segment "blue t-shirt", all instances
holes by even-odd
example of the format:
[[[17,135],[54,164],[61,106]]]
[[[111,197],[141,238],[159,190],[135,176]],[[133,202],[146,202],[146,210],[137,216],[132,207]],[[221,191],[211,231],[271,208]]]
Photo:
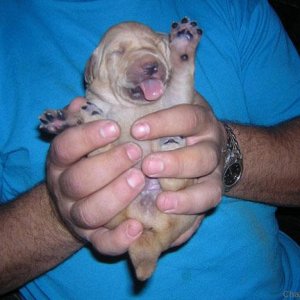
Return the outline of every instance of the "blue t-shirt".
[[[83,76],[85,64],[100,38],[109,27],[122,21],[140,21],[161,32],[168,32],[172,21],[180,20],[185,15],[197,21],[204,33],[197,52],[196,65],[196,88],[208,101],[218,118],[242,123],[269,126],[292,118],[300,114],[300,59],[274,13],[266,0],[246,0],[242,1],[222,0],[162,0],[67,1],[43,0],[29,1],[3,0],[0,4],[0,144],[0,201],[4,203],[13,199],[45,178],[45,160],[49,144],[39,137],[37,117],[47,108],[61,108],[77,95],[84,95]],[[291,291],[300,291],[300,251],[294,242],[280,232],[274,215],[275,207],[243,200],[223,197],[221,204],[205,219],[197,232],[190,241],[178,249],[170,251],[161,257],[153,277],[146,284],[138,284],[134,281],[126,256],[112,258],[101,256],[87,246],[52,270],[23,287],[21,291],[26,299],[235,299],[281,299]]]

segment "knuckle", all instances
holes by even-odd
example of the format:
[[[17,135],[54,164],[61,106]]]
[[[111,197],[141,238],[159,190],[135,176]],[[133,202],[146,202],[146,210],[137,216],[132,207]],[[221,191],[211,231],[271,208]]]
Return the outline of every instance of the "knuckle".
[[[203,113],[202,109],[198,106],[194,106],[194,109],[192,109],[190,115],[187,119],[187,124],[190,129],[194,129],[197,128],[203,118]]]
[[[80,137],[80,143],[82,143],[87,149],[94,148],[97,144],[98,140],[93,129],[94,129],[94,122],[92,123],[88,123],[81,125],[83,126],[78,126],[79,133]]]
[[[216,148],[217,148],[215,144],[211,144],[208,148],[206,154],[206,160],[208,165],[208,169],[213,170],[218,166],[219,162],[219,156],[220,156]]]
[[[210,184],[211,196],[210,198],[211,202],[211,207],[215,207],[220,203],[223,193],[223,189],[222,182],[219,180],[212,180]]]
[[[124,229],[122,224],[115,228],[116,229],[111,230],[104,228],[97,229],[97,230],[92,236],[90,240],[90,241],[93,245],[100,253],[114,256],[119,255],[127,251],[129,246],[128,240],[124,240],[124,232],[123,234]]]
[[[68,152],[69,146],[65,143],[64,143],[62,138],[59,136],[53,140],[53,141],[50,147],[49,156],[50,160],[55,163],[57,163],[64,162],[69,160],[69,150]]]
[[[98,221],[99,221],[94,214],[96,213],[89,209],[89,206],[87,201],[80,201],[82,202],[75,203],[72,208],[70,213],[71,217],[76,224],[81,227],[88,228],[94,228],[98,226]]]
[[[169,176],[176,177],[180,177],[184,175],[187,168],[186,161],[184,156],[181,152],[177,150],[173,150],[173,151],[164,152],[161,157],[164,162],[165,167],[164,174],[165,175],[169,177]]]
[[[105,153],[101,154],[103,155],[103,159],[105,162],[105,164],[109,165],[110,171],[109,169],[109,173],[115,173],[119,174],[127,169],[135,163],[129,158],[129,157],[127,153],[126,146],[124,145],[119,145],[110,150]]]
[[[182,157],[175,152],[177,151],[173,151],[168,155],[169,157],[169,164],[173,170],[172,175],[179,177],[182,173],[183,175],[186,168],[184,159],[182,159]]]
[[[60,180],[59,183],[62,193],[68,196],[75,197],[77,196],[78,198],[81,196],[82,186],[82,181],[78,173],[71,170],[66,170],[65,172],[61,174]]]

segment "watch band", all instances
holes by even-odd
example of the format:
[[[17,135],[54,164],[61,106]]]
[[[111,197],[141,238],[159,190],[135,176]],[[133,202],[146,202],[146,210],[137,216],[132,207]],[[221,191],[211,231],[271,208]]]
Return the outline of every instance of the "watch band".
[[[242,175],[243,171],[243,156],[240,149],[237,139],[231,127],[227,123],[223,123],[224,127],[226,131],[227,136],[227,140],[225,152],[225,157],[224,168],[223,179],[224,189],[226,193],[234,186],[238,183]]]

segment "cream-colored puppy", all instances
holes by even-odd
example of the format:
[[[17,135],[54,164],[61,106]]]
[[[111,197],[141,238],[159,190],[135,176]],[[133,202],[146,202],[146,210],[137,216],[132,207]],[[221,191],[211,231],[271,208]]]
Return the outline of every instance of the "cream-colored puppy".
[[[58,133],[67,127],[99,119],[111,119],[117,121],[121,128],[121,136],[117,143],[132,141],[142,146],[144,156],[152,152],[170,150],[185,146],[185,141],[183,137],[168,137],[152,141],[135,141],[129,133],[133,122],[144,115],[179,104],[192,103],[194,96],[194,57],[196,48],[202,33],[195,23],[185,18],[179,23],[173,23],[171,32],[169,36],[156,33],[146,26],[134,22],[122,23],[113,27],[109,30],[93,53],[86,67],[85,78],[87,86],[86,93],[87,102],[78,114],[71,114],[68,110],[46,111],[41,118],[41,129],[51,133]],[[189,179],[173,179],[169,178],[159,179],[147,178],[144,190],[129,206],[105,226],[112,229],[128,218],[138,219],[144,226],[143,234],[129,249],[129,254],[139,280],[144,280],[149,278],[154,270],[160,254],[169,247],[179,236],[185,232],[194,224],[196,216],[190,215],[178,215],[164,214],[158,210],[155,203],[158,194],[163,190],[171,190],[175,191],[186,187],[189,183]],[[105,151],[113,145],[97,150],[97,153]]]

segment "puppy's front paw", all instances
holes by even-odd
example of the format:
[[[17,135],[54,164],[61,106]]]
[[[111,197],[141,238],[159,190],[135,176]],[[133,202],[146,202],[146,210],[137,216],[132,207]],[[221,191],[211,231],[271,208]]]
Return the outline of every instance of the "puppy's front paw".
[[[39,119],[41,123],[39,127],[40,130],[51,134],[57,134],[61,132],[66,128],[69,127],[67,120],[66,115],[64,110],[46,110],[39,118]]]
[[[103,114],[103,110],[94,104],[88,101],[87,100],[86,105],[84,105],[80,108],[84,111],[89,115],[91,116],[95,116],[97,115],[102,116]]]
[[[202,35],[202,30],[200,29],[195,21],[191,21],[185,16],[180,22],[176,22],[172,23],[171,27],[170,40],[170,45],[173,50],[177,52],[180,57],[181,61],[186,61],[190,59],[190,56],[193,56],[197,45]]]

